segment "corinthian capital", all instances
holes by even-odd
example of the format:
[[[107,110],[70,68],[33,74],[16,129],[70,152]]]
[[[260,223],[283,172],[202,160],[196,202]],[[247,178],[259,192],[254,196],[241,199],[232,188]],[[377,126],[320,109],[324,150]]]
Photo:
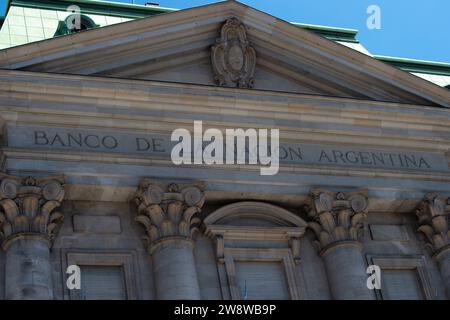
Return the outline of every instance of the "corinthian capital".
[[[198,216],[204,203],[205,199],[202,184],[179,185],[175,184],[164,185],[155,183],[145,178],[141,183],[135,196],[135,200],[138,207],[138,213],[136,220],[144,226],[148,237],[148,244],[152,244],[158,240],[176,237],[191,239],[197,231],[201,221]]]
[[[444,249],[450,247],[449,215],[450,209],[450,199],[445,199],[435,194],[428,193],[416,209],[416,214],[418,218],[419,226],[418,231],[425,235],[427,242],[427,247],[429,247],[433,253],[438,253]]]
[[[332,192],[324,190],[313,190],[310,195],[312,202],[311,209],[308,214],[312,221],[308,223],[308,227],[313,230],[317,238],[316,244],[322,249],[332,244],[342,241],[357,241],[361,236],[363,232],[363,220],[367,215],[368,199],[367,194],[367,190],[349,193],[336,192]]]
[[[11,239],[20,236],[35,236],[42,237],[51,243],[55,236],[59,226],[63,220],[63,214],[55,209],[59,207],[64,197],[63,177],[53,177],[36,179],[32,177],[23,178],[1,174],[0,179],[0,234],[3,240],[3,247],[5,248]]]

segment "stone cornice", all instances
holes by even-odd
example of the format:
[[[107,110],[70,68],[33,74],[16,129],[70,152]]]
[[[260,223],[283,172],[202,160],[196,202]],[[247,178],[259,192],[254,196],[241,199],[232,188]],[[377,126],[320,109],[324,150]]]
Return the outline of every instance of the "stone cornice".
[[[29,177],[21,178],[0,173],[0,229],[3,249],[8,246],[10,241],[20,238],[41,238],[51,243],[55,236],[64,217],[62,213],[56,210],[61,204],[64,198],[65,193],[63,185],[64,181],[64,177],[60,176],[39,178]]]
[[[416,210],[419,226],[418,231],[424,234],[427,242],[426,245],[434,254],[438,255],[445,250],[450,249],[450,236],[449,223],[450,203],[450,199],[446,199],[434,193],[427,193],[423,200],[419,205]]]
[[[145,80],[121,78],[110,78],[99,76],[90,76],[74,74],[60,74],[36,71],[0,69],[0,75],[2,82],[2,89],[6,90],[10,88],[17,92],[30,93],[40,93],[39,89],[48,89],[46,95],[50,96],[70,93],[89,98],[98,99],[100,93],[102,98],[115,97],[119,100],[136,101],[144,101],[148,104],[153,103],[149,98],[149,94],[153,97],[172,96],[176,93],[183,96],[196,95],[203,95],[215,101],[215,105],[221,106],[221,102],[227,105],[231,104],[229,95],[239,99],[239,105],[235,105],[235,101],[231,102],[239,109],[247,105],[253,110],[265,110],[269,106],[267,102],[277,104],[276,108],[283,110],[308,110],[314,113],[320,113],[320,109],[311,109],[311,103],[315,107],[338,108],[352,112],[348,116],[363,114],[367,111],[377,119],[381,116],[380,111],[386,107],[385,119],[392,118],[392,112],[405,112],[406,120],[411,115],[405,111],[417,108],[417,111],[423,110],[435,111],[438,115],[450,114],[449,110],[419,104],[382,101],[374,101],[370,99],[320,95],[303,93],[269,91],[265,90],[253,89],[250,96],[248,90],[237,88],[213,87],[189,83],[181,83],[152,80]],[[71,87],[68,91],[66,87],[61,85],[61,81],[70,81]],[[255,105],[254,96],[260,97],[265,100]],[[413,117],[423,116],[438,117],[432,114],[419,115],[414,112]],[[203,100],[198,100],[197,105],[209,104]],[[211,96],[211,91],[223,93],[217,96]],[[91,88],[89,83],[96,84],[95,89]],[[286,98],[280,104],[280,97]],[[42,79],[40,83],[33,78]],[[126,95],[126,90],[130,90],[130,94]],[[184,102],[184,96],[179,102]],[[398,121],[403,121],[404,118],[399,118]],[[288,108],[286,102],[290,103]]]
[[[349,193],[327,191],[327,190],[318,189],[312,191],[310,195],[312,204],[308,216],[313,220],[308,223],[308,227],[312,229],[317,239],[316,244],[320,250],[325,250],[336,244],[341,242],[351,243],[359,240],[363,232],[363,221],[367,215],[368,202],[367,189]]]
[[[277,94],[252,90],[252,94],[265,101],[259,106],[254,105],[256,97],[250,99],[240,92],[227,88],[200,88],[199,86],[166,84],[118,79],[107,79],[73,76],[47,75],[18,71],[10,71],[0,70],[0,86],[8,88],[0,100],[0,116],[7,123],[14,123],[20,117],[22,123],[39,126],[63,127],[79,127],[102,130],[109,129],[121,131],[146,132],[151,128],[153,132],[169,133],[176,127],[191,127],[193,119],[208,119],[208,123],[218,128],[229,128],[231,121],[236,128],[249,126],[247,119],[251,118],[266,123],[270,117],[271,127],[280,129],[281,141],[308,141],[312,143],[332,143],[362,145],[375,149],[385,147],[396,149],[424,150],[441,154],[447,149],[450,138],[450,110],[414,106],[373,103],[367,101],[320,97],[288,94],[283,96],[283,103],[275,101]],[[220,97],[214,98],[210,90],[220,90]],[[111,118],[111,105],[114,105],[114,117]],[[75,103],[65,104],[63,100],[71,100]],[[18,74],[22,74],[17,81],[12,81]],[[278,115],[274,120],[272,111]],[[94,98],[95,93],[103,98]],[[183,113],[188,108],[193,112]],[[393,112],[402,116],[392,116]],[[302,122],[302,127],[294,119]],[[43,96],[40,92],[47,92]],[[247,116],[241,117],[244,112]]]
[[[191,184],[161,184],[148,179],[143,179],[139,186],[134,199],[137,206],[138,214],[135,219],[144,226],[147,235],[144,239],[149,247],[167,239],[184,238],[190,240],[195,236],[201,222],[198,216],[205,201],[205,196],[203,191],[204,187],[203,183]]]
[[[303,136],[306,142],[323,140],[356,143],[380,144],[377,140],[385,140],[381,144],[389,145],[402,138],[402,143],[391,147],[410,146],[430,149],[445,150],[443,142],[434,138],[438,133],[441,138],[448,135],[450,123],[450,110],[422,106],[309,95],[268,92],[253,89],[250,96],[239,89],[146,81],[65,75],[57,75],[29,72],[0,70],[1,87],[5,92],[0,99],[4,107],[0,106],[1,116],[5,121],[15,121],[20,113],[28,122],[38,125],[62,125],[61,116],[65,117],[63,124],[75,126],[88,122],[90,127],[113,128],[128,130],[148,130],[148,123],[152,121],[154,130],[163,130],[171,123],[192,123],[192,119],[204,119],[206,114],[216,127],[220,125],[224,115],[234,118],[238,126],[246,125],[245,118],[239,117],[243,113],[255,119],[274,121],[273,125],[283,133],[282,138]],[[313,135],[310,128],[297,126],[293,119],[300,120],[307,125],[316,126],[321,123],[327,123],[328,130],[316,130]],[[188,108],[192,111],[181,119],[179,115]],[[111,105],[115,105],[114,119],[110,119]],[[164,121],[156,114],[164,109]],[[63,104],[64,100],[71,100],[75,103]],[[255,99],[264,100],[255,106]],[[23,103],[31,107],[24,111]],[[273,112],[277,112],[277,117],[273,119]],[[217,92],[217,97],[211,94]]]

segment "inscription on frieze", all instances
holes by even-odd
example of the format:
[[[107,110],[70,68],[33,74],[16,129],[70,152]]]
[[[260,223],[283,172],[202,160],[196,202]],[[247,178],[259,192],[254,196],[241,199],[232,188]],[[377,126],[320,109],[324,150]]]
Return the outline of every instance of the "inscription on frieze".
[[[171,148],[178,142],[172,142],[169,135],[158,134],[124,133],[118,132],[60,128],[33,127],[24,125],[16,126],[10,125],[7,130],[8,146],[17,148],[63,150],[98,152],[108,152],[162,157],[170,159]],[[281,143],[278,151],[280,163],[291,164],[329,165],[404,170],[437,171],[448,171],[448,164],[446,158],[443,154],[433,153],[424,153],[411,151],[363,148],[340,145],[324,145],[301,143]],[[255,151],[247,148],[245,152],[250,153]]]

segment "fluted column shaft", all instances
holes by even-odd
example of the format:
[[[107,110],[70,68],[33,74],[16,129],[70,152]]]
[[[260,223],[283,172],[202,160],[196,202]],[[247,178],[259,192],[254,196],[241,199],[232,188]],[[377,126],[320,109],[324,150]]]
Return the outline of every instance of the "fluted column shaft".
[[[5,275],[5,299],[18,299],[22,300],[53,299],[53,289],[50,259],[50,248],[59,226],[63,219],[63,215],[55,210],[60,205],[64,195],[64,191],[61,178],[46,178],[37,180],[31,177],[24,178],[2,175],[0,186],[0,224],[2,239],[2,247],[6,252]]]
[[[311,193],[312,201],[312,209],[308,214],[313,220],[308,225],[314,232],[317,238],[316,244],[325,265],[333,299],[344,300],[352,300],[357,299],[370,300],[375,298],[373,292],[367,288],[366,262],[362,253],[362,244],[358,241],[363,232],[362,220],[366,217],[368,202],[366,192],[362,191],[353,193],[335,193],[323,190],[316,190]]]
[[[151,254],[157,299],[167,300],[174,299],[188,299],[197,300],[201,298],[194,255],[194,237],[200,222],[198,215],[204,202],[204,196],[201,185],[190,185],[184,186],[173,184],[167,186],[154,183],[146,179],[141,184],[136,195],[136,200],[138,207],[138,215],[135,219],[144,226],[147,234],[146,241],[149,253]]]

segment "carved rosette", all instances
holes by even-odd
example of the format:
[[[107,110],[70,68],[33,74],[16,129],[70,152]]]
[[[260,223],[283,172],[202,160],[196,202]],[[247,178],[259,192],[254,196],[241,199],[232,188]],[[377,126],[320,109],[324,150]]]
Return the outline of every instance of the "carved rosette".
[[[3,175],[0,178],[0,233],[3,240],[3,246],[5,247],[9,240],[15,237],[23,235],[43,237],[51,243],[55,236],[64,217],[62,213],[56,210],[60,206],[65,194],[63,186],[64,181],[62,177],[53,177],[36,179],[32,177],[23,178]]]
[[[135,199],[138,209],[138,214],[135,219],[143,225],[146,231],[147,237],[144,239],[149,246],[159,240],[177,237],[188,239],[192,239],[198,231],[201,221],[198,215],[201,211],[205,198],[202,184],[182,185],[173,184],[165,185],[157,184],[145,178],[141,183],[136,194]]]
[[[450,247],[449,215],[450,209],[450,199],[445,199],[435,194],[430,193],[425,196],[423,200],[416,209],[416,214],[418,218],[419,226],[418,231],[425,235],[427,241],[426,245],[435,255]]]
[[[221,86],[247,88],[252,88],[254,83],[254,74],[256,62],[256,53],[253,47],[251,47],[247,39],[245,26],[236,18],[230,18],[223,24],[221,31],[221,38],[216,40],[216,45],[212,46],[211,51],[211,55],[213,70],[215,75],[215,79],[220,87]]]
[[[363,234],[364,227],[363,222],[367,215],[368,199],[366,190],[350,193],[344,193],[340,192],[336,193],[323,190],[315,190],[311,192],[312,204],[311,209],[308,214],[313,221],[308,223],[308,227],[312,229],[317,238],[316,244],[320,251],[335,243],[345,241],[358,241]]]

